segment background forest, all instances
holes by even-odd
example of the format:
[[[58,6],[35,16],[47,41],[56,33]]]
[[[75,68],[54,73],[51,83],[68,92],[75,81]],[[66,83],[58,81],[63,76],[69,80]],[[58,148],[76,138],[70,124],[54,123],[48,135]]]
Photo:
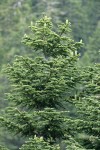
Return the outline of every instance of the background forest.
[[[5,93],[8,93],[10,89],[9,83],[6,77],[3,72],[3,70],[8,63],[12,64],[13,60],[16,55],[23,56],[28,56],[32,58],[34,58],[36,54],[37,53],[33,53],[32,48],[29,47],[24,45],[22,41],[24,34],[29,34],[30,30],[28,27],[45,15],[52,18],[52,21],[54,25],[54,29],[55,33],[58,25],[56,24],[63,23],[68,19],[71,23],[71,30],[72,28],[71,36],[74,40],[78,42],[82,39],[84,45],[79,49],[78,53],[80,53],[79,60],[77,64],[77,66],[87,67],[88,66],[93,66],[96,62],[96,64],[100,63],[100,1],[98,0],[1,0],[0,3],[0,114],[2,115],[3,111],[6,106],[12,105],[10,101],[10,104],[6,99]],[[11,150],[18,150],[18,149],[24,142],[27,138],[25,137],[23,138],[17,135],[12,134],[8,132],[8,131],[1,127],[0,130],[0,145],[5,145]],[[96,149],[97,150],[99,150],[98,145]],[[71,109],[71,106],[69,106],[69,109]],[[74,112],[71,114],[74,116],[73,114]],[[99,141],[100,143],[100,138]]]

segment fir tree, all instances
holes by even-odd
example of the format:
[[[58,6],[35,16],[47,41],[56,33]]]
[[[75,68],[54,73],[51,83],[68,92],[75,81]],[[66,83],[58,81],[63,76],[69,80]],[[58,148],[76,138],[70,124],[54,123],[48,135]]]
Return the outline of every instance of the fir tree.
[[[6,72],[11,83],[11,92],[7,95],[8,99],[12,102],[10,107],[6,109],[4,117],[0,118],[2,122],[1,124],[7,128],[11,131],[16,134],[20,134],[25,137],[30,138],[20,149],[28,150],[29,148],[38,150],[43,149],[60,150],[63,145],[63,149],[67,149],[69,150],[74,149],[78,150],[81,149],[85,150],[87,147],[86,143],[84,144],[82,139],[80,139],[79,134],[81,135],[85,134],[85,138],[86,140],[86,135],[90,137],[92,135],[94,139],[98,138],[98,144],[99,142],[99,118],[94,115],[100,112],[95,110],[100,108],[99,107],[98,95],[99,91],[99,72],[98,67],[81,69],[78,68],[77,65],[78,56],[77,51],[83,43],[79,42],[76,42],[70,38],[69,31],[70,33],[70,24],[67,20],[64,24],[59,25],[57,32],[53,32],[53,26],[51,22],[50,18],[45,16],[30,27],[33,34],[25,35],[23,39],[23,43],[24,43],[33,49],[33,56],[35,50],[42,55],[37,56],[33,59],[28,57],[16,56],[15,60],[13,64],[8,66],[5,72]],[[95,141],[91,147],[91,149],[95,148],[96,150]],[[95,99],[94,101],[96,95],[97,99],[97,103],[94,107]],[[76,113],[74,115],[72,109],[75,108]],[[98,119],[97,123],[92,121],[94,119]],[[91,112],[91,108],[94,108],[92,114]],[[71,109],[68,108],[71,104]],[[91,107],[86,106],[91,105]]]

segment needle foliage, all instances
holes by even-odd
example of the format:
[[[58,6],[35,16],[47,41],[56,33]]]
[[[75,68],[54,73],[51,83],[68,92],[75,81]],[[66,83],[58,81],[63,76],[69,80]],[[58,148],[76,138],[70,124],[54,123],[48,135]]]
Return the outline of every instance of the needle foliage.
[[[45,149],[56,150],[64,149],[73,150],[77,150],[81,149],[85,150],[90,143],[92,150],[98,145],[94,145],[99,142],[99,121],[99,116],[97,116],[100,108],[98,99],[100,90],[100,84],[99,71],[97,65],[93,68],[78,68],[77,66],[78,56],[77,52],[83,42],[76,42],[72,40],[70,34],[71,30],[70,28],[70,24],[67,20],[64,24],[58,25],[58,29],[56,33],[53,29],[53,25],[50,18],[46,16],[30,26],[31,31],[31,35],[25,35],[23,39],[23,43],[32,48],[34,56],[34,50],[40,54],[33,59],[28,57],[16,56],[15,60],[12,65],[8,65],[5,71],[11,83],[11,92],[7,94],[7,98],[11,103],[11,107],[7,108],[5,111],[4,117],[0,118],[2,122],[1,124],[9,130],[14,133],[29,138],[29,140],[19,149],[24,150],[29,150],[30,148],[34,150],[47,150]],[[97,119],[97,122],[93,121]],[[82,139],[83,134],[84,138]],[[85,142],[88,141],[88,144]]]

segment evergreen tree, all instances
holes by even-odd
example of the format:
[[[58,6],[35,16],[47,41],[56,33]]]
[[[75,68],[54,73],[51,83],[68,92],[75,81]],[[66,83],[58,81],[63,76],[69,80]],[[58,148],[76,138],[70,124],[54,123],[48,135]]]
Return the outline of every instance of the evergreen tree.
[[[77,51],[83,43],[79,42],[76,42],[70,38],[69,31],[70,33],[70,24],[67,20],[65,24],[59,25],[57,32],[53,32],[53,26],[49,17],[45,17],[36,22],[36,24],[30,26],[32,34],[24,36],[23,41],[26,45],[30,47],[35,51],[42,54],[33,59],[28,57],[17,56],[13,64],[8,66],[5,72],[6,72],[11,83],[11,92],[7,94],[8,99],[11,103],[11,107],[7,108],[3,117],[0,116],[1,124],[14,133],[25,137],[30,138],[20,149],[22,150],[35,149],[37,150],[42,149],[49,149],[53,150],[66,149],[70,150],[74,149],[79,150],[91,149],[99,150],[100,140],[100,119],[99,114],[100,106],[99,102],[100,94],[100,79],[99,75],[100,71],[99,64],[92,67],[78,68],[77,65],[78,56]],[[72,108],[74,108],[75,114],[73,114]],[[68,107],[71,106],[71,109]]]
[[[70,31],[70,24],[67,20],[65,24],[59,25],[58,33],[55,33],[52,29],[52,24],[49,18],[45,17],[39,21],[37,21],[36,25],[30,27],[34,35],[30,37],[25,35],[23,42],[27,45],[32,47],[34,51],[39,51],[44,55],[34,59],[27,57],[19,57],[17,56],[15,61],[12,66],[8,66],[6,72],[11,81],[12,85],[12,90],[10,94],[8,94],[8,99],[12,102],[14,102],[11,107],[7,109],[5,118],[1,118],[3,124],[10,130],[16,133],[20,133],[26,137],[34,137],[35,134],[38,138],[42,136],[44,140],[52,144],[58,141],[61,143],[63,139],[70,141],[72,135],[72,129],[73,127],[72,122],[70,117],[69,119],[69,112],[64,110],[67,106],[68,101],[72,96],[72,91],[75,92],[75,88],[77,83],[77,78],[78,72],[75,66],[75,63],[78,57],[76,53],[77,48],[81,46],[81,42],[74,43],[76,42],[65,35]],[[69,141],[68,145],[72,144]],[[73,139],[74,144],[75,146],[75,142]],[[66,127],[66,123],[68,124]],[[76,146],[77,148],[77,143]]]
[[[55,1],[51,0],[50,1],[42,0],[26,0],[28,1],[20,0],[2,0],[4,1],[0,1],[0,70],[3,68],[3,64],[5,64],[12,61],[13,57],[15,54],[20,55],[31,55],[30,47],[26,47],[26,48],[21,44],[20,40],[24,32],[28,33],[28,29],[26,28],[29,24],[32,19],[34,21],[37,16],[37,18],[41,16],[41,14],[45,13],[52,17],[52,19],[54,26],[54,30],[58,29],[57,28],[57,23],[60,22],[64,22],[68,17],[72,24],[72,30],[73,28],[72,36],[73,36],[75,40],[79,40],[82,38],[86,45],[85,51],[83,58],[80,60],[82,65],[90,65],[95,62],[99,62],[99,54],[100,56],[99,49],[99,25],[100,11],[99,6],[100,8],[100,4],[99,0],[68,0],[64,0],[60,1],[60,0]],[[7,92],[10,90],[8,82],[4,76],[0,71],[0,112],[2,115],[2,111],[1,110],[5,108],[4,107],[8,105],[7,101],[5,101],[4,91]],[[4,130],[0,129],[0,143],[4,142],[11,149],[16,149],[16,144],[19,146],[18,141],[14,140],[10,136],[5,133]],[[81,53],[82,55],[83,51],[81,48]],[[35,57],[35,53],[34,51],[34,56],[31,57]],[[11,143],[15,143],[12,146]],[[69,106],[67,107],[71,107],[73,106]],[[73,114],[72,111],[71,114]]]

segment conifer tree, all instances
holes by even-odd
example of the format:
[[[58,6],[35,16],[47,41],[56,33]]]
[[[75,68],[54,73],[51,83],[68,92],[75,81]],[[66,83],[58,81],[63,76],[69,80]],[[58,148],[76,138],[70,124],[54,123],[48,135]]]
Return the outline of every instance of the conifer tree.
[[[61,142],[65,138],[69,138],[71,135],[69,127],[66,127],[65,122],[67,121],[70,126],[72,120],[64,116],[70,113],[64,110],[64,105],[68,106],[67,105],[68,101],[72,95],[72,90],[74,94],[74,92],[77,81],[77,71],[75,67],[75,63],[77,59],[77,55],[76,53],[77,47],[80,47],[81,43],[76,43],[66,35],[70,30],[70,24],[67,20],[66,23],[59,26],[58,34],[52,30],[53,27],[50,18],[44,17],[44,18],[36,22],[36,24],[31,26],[31,29],[33,33],[32,37],[25,35],[23,42],[27,45],[32,47],[34,51],[38,51],[42,53],[41,57],[38,56],[34,59],[26,57],[17,56],[12,66],[8,65],[6,72],[12,84],[12,91],[8,95],[8,99],[14,103],[12,107],[8,108],[6,114],[6,118],[2,118],[2,121],[8,129],[16,133],[20,133],[26,137],[34,137],[35,134],[38,138],[42,136],[44,140],[52,144],[58,141]],[[65,134],[67,130],[68,134]]]
[[[7,94],[8,101],[11,101],[11,107],[7,108],[5,111],[4,117],[0,117],[1,123],[4,126],[13,133],[18,134],[25,137],[30,138],[20,149],[23,150],[35,149],[37,150],[41,149],[60,150],[60,149],[77,150],[81,149],[85,150],[87,147],[92,149],[96,148],[95,143],[97,138],[99,143],[99,118],[100,117],[96,116],[100,107],[98,99],[98,94],[100,90],[99,75],[99,70],[97,66],[93,68],[84,68],[79,69],[76,64],[78,59],[77,51],[83,43],[81,42],[76,42],[70,38],[70,24],[67,20],[64,24],[59,25],[57,32],[53,32],[53,26],[51,22],[50,18],[45,16],[34,24],[30,26],[32,33],[24,36],[23,41],[25,44],[33,49],[33,56],[35,51],[39,53],[39,56],[37,56],[33,59],[28,57],[16,56],[14,63],[12,65],[8,65],[7,69],[5,70],[11,83],[11,92]],[[94,138],[92,142],[90,137],[88,143],[92,145],[88,147],[88,145],[83,143],[83,141],[86,140],[86,135]],[[79,137],[79,133],[82,137],[83,133],[85,136],[84,140]],[[72,109],[75,108],[76,113],[74,115]],[[95,119],[98,120],[97,122],[94,122]],[[71,109],[68,108],[71,107]]]

